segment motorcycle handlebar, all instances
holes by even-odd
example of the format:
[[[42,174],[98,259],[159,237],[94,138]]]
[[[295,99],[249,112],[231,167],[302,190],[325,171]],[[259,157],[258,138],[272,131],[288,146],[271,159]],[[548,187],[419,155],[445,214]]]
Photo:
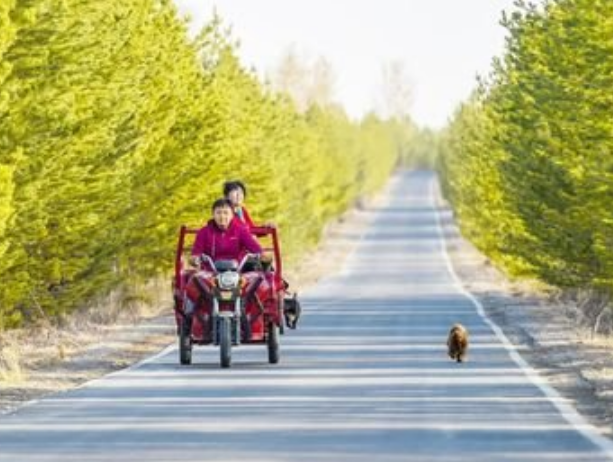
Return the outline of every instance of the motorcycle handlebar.
[[[253,253],[247,253],[242,259],[238,265],[237,272],[240,272],[244,266],[250,258],[259,258],[259,254]],[[206,254],[202,254],[199,259],[201,264],[205,262],[209,264],[214,271],[216,269],[215,264],[211,257]]]
[[[247,253],[243,258],[239,264],[237,271],[239,273],[250,258],[258,258],[259,256],[259,254],[249,253]]]
[[[214,271],[215,267],[215,265],[212,259],[209,255],[205,254],[202,254],[200,257],[200,262],[201,264],[207,262],[208,262],[211,267]]]

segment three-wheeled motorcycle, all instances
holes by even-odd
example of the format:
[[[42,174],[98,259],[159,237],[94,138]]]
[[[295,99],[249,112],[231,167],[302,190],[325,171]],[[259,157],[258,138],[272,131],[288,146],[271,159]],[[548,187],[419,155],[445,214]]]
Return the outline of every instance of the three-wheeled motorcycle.
[[[192,350],[194,345],[213,345],[219,347],[220,365],[224,368],[230,367],[232,358],[232,348],[241,345],[266,345],[269,363],[274,364],[280,361],[279,335],[284,333],[284,319],[288,327],[295,328],[301,310],[295,296],[290,297],[287,291],[287,285],[283,278],[283,271],[277,228],[268,226],[251,228],[251,233],[256,236],[262,245],[263,251],[273,258],[263,262],[258,256],[246,254],[241,261],[229,260],[214,261],[207,255],[200,256],[196,266],[191,266],[189,260],[193,239],[198,230],[182,226],[180,230],[176,253],[173,291],[179,348],[180,364],[187,365],[192,363]]]

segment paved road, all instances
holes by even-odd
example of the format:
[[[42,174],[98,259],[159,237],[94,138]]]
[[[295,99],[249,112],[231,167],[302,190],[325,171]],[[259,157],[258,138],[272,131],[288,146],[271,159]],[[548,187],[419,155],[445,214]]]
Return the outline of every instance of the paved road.
[[[489,322],[480,315],[477,306],[459,287],[448,266],[433,197],[434,176],[427,172],[401,174],[391,181],[384,205],[373,212],[373,222],[341,274],[332,276],[304,296],[307,311],[300,330],[284,337],[282,364],[270,367],[263,348],[245,348],[235,351],[232,370],[220,370],[216,349],[197,349],[194,367],[178,367],[176,349],[169,349],[135,368],[116,373],[75,391],[28,406],[11,416],[0,416],[0,461],[220,461],[435,461],[605,461],[612,453],[608,442],[595,434],[571,408],[534,375]],[[456,321],[464,323],[473,334],[470,362],[458,365],[446,359],[444,343],[449,326]]]

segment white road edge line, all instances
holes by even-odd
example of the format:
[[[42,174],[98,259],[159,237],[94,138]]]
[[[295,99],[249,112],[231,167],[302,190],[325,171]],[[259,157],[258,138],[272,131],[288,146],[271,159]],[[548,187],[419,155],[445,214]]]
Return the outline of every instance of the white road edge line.
[[[174,342],[169,345],[159,352],[127,367],[110,373],[100,377],[91,380],[82,384],[74,389],[79,389],[96,383],[97,382],[102,381],[108,378],[127,373],[144,365],[153,362],[162,357],[168,354],[177,348],[176,346],[176,342]]]
[[[544,382],[535,369],[524,360],[499,326],[494,323],[487,315],[481,302],[470,292],[464,286],[454,268],[447,250],[447,242],[441,221],[440,210],[441,197],[436,176],[430,183],[431,196],[434,202],[437,230],[441,240],[441,248],[445,263],[458,291],[465,296],[475,305],[477,312],[500,340],[512,359],[521,369],[533,385],[537,386],[545,395],[572,427],[601,449],[609,458],[613,457],[613,442],[599,433],[597,429],[582,416],[569,404],[565,403],[559,392],[550,385]]]

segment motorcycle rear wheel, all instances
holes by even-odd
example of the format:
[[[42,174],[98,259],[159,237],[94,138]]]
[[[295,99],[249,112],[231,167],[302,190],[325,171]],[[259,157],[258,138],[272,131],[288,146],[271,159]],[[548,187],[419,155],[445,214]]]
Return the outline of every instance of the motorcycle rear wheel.
[[[277,364],[280,359],[279,331],[279,327],[275,324],[271,322],[268,326],[267,331],[268,329],[267,341],[268,359],[270,364]]]

